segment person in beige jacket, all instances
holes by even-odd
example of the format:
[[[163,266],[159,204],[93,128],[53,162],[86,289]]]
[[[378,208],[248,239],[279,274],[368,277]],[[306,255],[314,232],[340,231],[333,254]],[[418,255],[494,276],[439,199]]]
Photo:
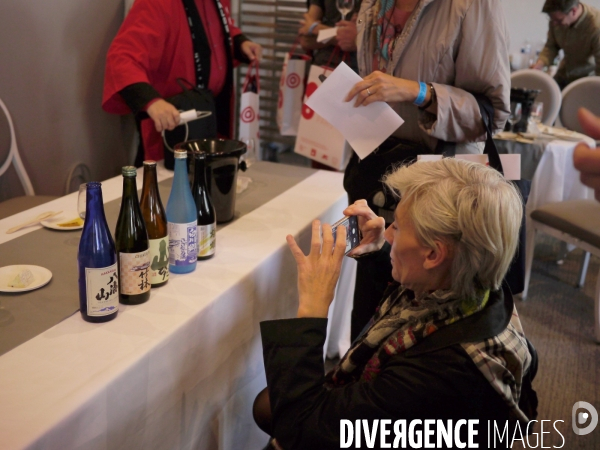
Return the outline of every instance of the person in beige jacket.
[[[349,195],[350,205],[359,199],[365,199],[376,214],[391,222],[395,203],[384,191],[380,179],[394,165],[413,158],[419,154],[434,153],[439,140],[456,143],[456,153],[482,153],[485,133],[478,103],[472,94],[482,94],[490,99],[494,107],[493,132],[503,129],[510,110],[510,76],[507,25],[500,1],[490,0],[363,0],[357,21],[357,56],[360,74],[363,78],[350,92],[346,100],[355,102],[356,107],[378,101],[385,101],[406,121],[377,150],[362,161],[354,153],[345,171],[344,186]],[[374,305],[367,305],[362,309],[355,303],[352,319],[352,338],[356,337],[372,313],[379,297],[374,295]],[[366,298],[359,293],[367,282],[366,291],[371,292],[370,282],[359,272],[355,298]]]

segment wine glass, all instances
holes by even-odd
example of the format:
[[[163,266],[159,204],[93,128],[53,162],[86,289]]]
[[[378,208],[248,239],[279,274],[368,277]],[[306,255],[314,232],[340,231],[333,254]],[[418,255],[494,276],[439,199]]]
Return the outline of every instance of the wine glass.
[[[510,114],[508,120],[511,126],[511,131],[513,131],[516,124],[521,120],[522,114],[522,104],[517,102],[511,102],[510,107]]]
[[[543,103],[541,102],[534,102],[532,106],[530,114],[530,118],[538,125],[541,123],[543,114]]]
[[[255,140],[253,139],[244,139],[243,141],[246,145],[247,150],[245,154],[243,155],[243,159],[246,163],[246,166],[249,167],[254,163],[257,161]]]
[[[342,20],[346,20],[346,15],[352,11],[354,7],[354,0],[336,0],[336,6],[342,17]]]
[[[82,183],[84,184],[80,184],[78,192],[78,203],[77,205],[80,218],[85,220],[86,212],[86,203],[87,187],[87,183]]]

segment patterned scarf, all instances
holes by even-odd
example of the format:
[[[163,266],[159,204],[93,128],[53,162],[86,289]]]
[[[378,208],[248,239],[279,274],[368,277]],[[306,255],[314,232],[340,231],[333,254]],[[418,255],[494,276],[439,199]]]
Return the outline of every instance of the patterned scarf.
[[[379,5],[379,11],[377,14],[376,27],[377,25],[377,47],[380,51],[381,58],[387,61],[389,60],[392,53],[395,36],[395,28],[392,22],[392,17],[395,7],[395,0],[380,0]]]
[[[463,299],[457,298],[451,290],[437,290],[432,293],[418,297],[410,290],[401,287],[395,282],[392,292],[381,305],[373,318],[367,331],[357,339],[351,348],[327,377],[327,383],[338,387],[359,380],[370,381],[376,378],[381,369],[390,358],[405,351],[436,331],[483,309],[488,302],[490,290],[479,291],[474,298]]]

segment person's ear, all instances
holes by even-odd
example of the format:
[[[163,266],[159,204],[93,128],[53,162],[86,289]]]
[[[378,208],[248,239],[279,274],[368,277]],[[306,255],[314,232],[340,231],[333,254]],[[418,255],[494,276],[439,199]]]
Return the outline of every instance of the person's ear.
[[[439,267],[449,260],[451,254],[451,250],[449,246],[446,242],[440,241],[435,241],[435,248],[428,248],[425,255],[425,259],[423,265],[424,269],[429,270]]]

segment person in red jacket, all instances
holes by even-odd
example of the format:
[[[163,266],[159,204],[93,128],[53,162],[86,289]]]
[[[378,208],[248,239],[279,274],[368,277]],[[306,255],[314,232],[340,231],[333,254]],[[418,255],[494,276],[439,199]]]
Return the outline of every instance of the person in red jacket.
[[[139,124],[144,158],[158,160],[163,158],[163,143],[160,133],[164,130],[172,130],[179,123],[179,111],[164,99],[182,93],[177,79],[182,78],[202,89],[209,89],[215,98],[218,134],[223,137],[232,137],[233,63],[252,61],[261,58],[262,47],[247,39],[234,24],[230,16],[230,0],[136,0],[108,50],[102,106],[109,113],[121,114],[146,112],[151,120],[142,120]],[[193,49],[192,29],[206,51],[200,54]],[[190,23],[186,9],[193,10],[195,5],[201,23]]]

